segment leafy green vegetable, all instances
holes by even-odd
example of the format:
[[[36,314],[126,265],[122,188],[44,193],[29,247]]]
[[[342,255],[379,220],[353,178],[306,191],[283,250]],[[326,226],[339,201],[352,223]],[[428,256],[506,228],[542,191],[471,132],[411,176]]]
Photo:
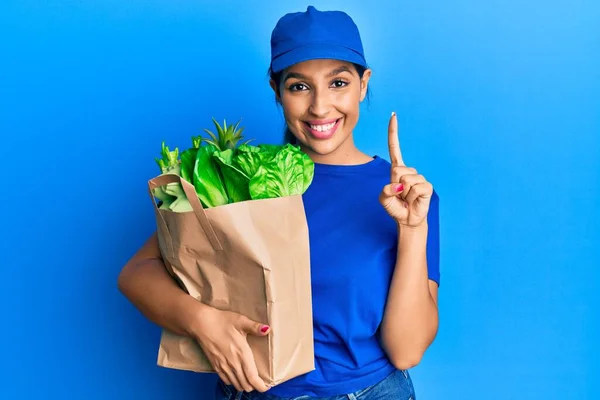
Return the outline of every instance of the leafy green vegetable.
[[[194,170],[198,149],[200,147],[202,138],[200,135],[196,137],[192,137],[192,147],[184,151],[180,156],[181,160],[181,176],[186,180],[191,183],[193,183],[193,176]]]
[[[259,144],[258,146],[262,153],[269,154],[273,156],[283,148],[288,147],[287,145],[283,146],[279,145],[265,144]],[[301,149],[298,147],[293,147],[299,151]]]
[[[304,184],[302,192],[303,194],[307,190],[311,183],[314,176],[314,163],[310,157],[301,151],[299,146],[294,146],[290,144],[283,146],[290,151],[294,151],[302,155],[302,157],[304,164]]]
[[[154,189],[154,194],[162,203],[159,208],[164,209],[169,209],[176,212],[180,212],[191,211],[192,209],[183,189],[179,183],[174,182]],[[179,154],[178,148],[172,151],[171,152],[164,142],[162,144],[161,159],[155,158],[156,161],[160,168],[162,173],[161,175],[170,174],[179,175],[181,170],[180,162],[178,158]]]
[[[304,159],[310,157],[289,144],[282,147],[272,159],[260,165],[257,171],[250,180],[249,188],[252,199],[259,199],[281,197],[302,194],[308,186],[306,182],[310,184],[314,170],[314,164]]]
[[[233,158],[234,152],[231,148],[224,151],[216,151],[213,155],[219,164],[228,196],[231,202],[237,202],[250,200],[249,185],[250,178],[233,164]]]
[[[239,147],[233,159],[233,164],[239,169],[244,172],[246,176],[250,177],[254,176],[260,165],[268,161],[274,157],[279,146],[263,147],[263,145],[255,146],[244,144]]]
[[[208,145],[202,146],[198,149],[193,174],[193,184],[197,194],[204,207],[216,207],[230,203],[226,192],[223,180],[218,163],[213,155],[217,150],[214,145]]]
[[[186,150],[181,154],[181,177],[191,183],[193,183],[193,176],[195,163],[198,149],[193,147]]]
[[[192,137],[193,148],[197,149],[201,146],[203,138],[201,137],[203,136],[195,136],[197,137]]]
[[[179,175],[194,186],[196,193],[204,208],[216,207],[237,202],[303,194],[312,182],[314,171],[314,163],[298,146],[290,144],[283,145],[261,144],[257,146],[249,145],[250,140],[240,145],[242,128],[238,129],[239,123],[228,126],[225,120],[222,128],[213,117],[213,122],[217,128],[218,136],[207,130],[211,139],[200,136],[192,137],[192,147],[183,151],[179,160],[179,149],[171,150],[162,143],[162,159],[156,159],[162,174],[172,174]],[[154,194],[162,203],[160,207],[176,212],[193,211],[180,183],[170,183],[154,190]]]

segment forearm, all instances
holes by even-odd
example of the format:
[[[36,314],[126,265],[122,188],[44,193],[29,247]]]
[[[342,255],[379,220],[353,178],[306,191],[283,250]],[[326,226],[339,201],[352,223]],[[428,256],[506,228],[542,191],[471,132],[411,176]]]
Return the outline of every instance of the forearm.
[[[437,306],[430,292],[426,256],[427,232],[428,227],[426,221],[422,225],[416,228],[399,227],[399,236],[397,260],[390,288],[381,329],[381,336],[383,345],[391,360],[402,369],[416,365],[435,337],[438,325],[438,315]]]
[[[144,316],[156,324],[177,334],[191,336],[194,329],[190,324],[198,319],[193,314],[201,312],[204,305],[199,302],[182,290],[168,273],[159,252],[147,244],[139,253],[131,259],[123,269],[118,280],[118,288]],[[148,241],[155,241],[155,236]]]

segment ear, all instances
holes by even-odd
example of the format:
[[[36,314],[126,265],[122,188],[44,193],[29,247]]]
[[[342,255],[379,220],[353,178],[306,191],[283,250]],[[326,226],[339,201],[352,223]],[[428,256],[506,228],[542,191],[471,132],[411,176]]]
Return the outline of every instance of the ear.
[[[280,97],[279,91],[277,86],[274,80],[272,79],[270,79],[270,85],[275,94],[276,100],[279,104],[281,102]]]
[[[361,80],[361,89],[360,100],[361,102],[365,99],[371,74],[372,73],[371,69],[366,69]]]

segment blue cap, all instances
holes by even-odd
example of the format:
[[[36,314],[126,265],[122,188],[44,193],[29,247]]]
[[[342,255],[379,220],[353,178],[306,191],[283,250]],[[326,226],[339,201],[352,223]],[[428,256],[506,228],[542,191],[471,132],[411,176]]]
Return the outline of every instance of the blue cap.
[[[318,11],[314,6],[309,6],[305,12],[289,13],[280,18],[271,35],[271,70],[276,73],[297,63],[314,59],[333,59],[355,63],[367,68],[361,39],[358,28],[352,19],[346,13],[339,11]]]

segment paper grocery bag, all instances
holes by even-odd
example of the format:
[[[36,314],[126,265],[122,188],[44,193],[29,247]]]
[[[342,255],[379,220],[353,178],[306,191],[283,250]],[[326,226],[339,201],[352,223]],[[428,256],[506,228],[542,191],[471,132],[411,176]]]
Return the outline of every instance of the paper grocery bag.
[[[269,199],[252,200],[203,209],[192,184],[176,175],[165,174],[150,180],[148,186],[156,214],[157,230],[161,254],[170,273],[184,290],[199,301],[218,309],[236,312],[271,326],[270,334],[263,337],[249,335],[247,339],[252,350],[260,377],[268,384],[273,386],[314,369],[311,286],[308,227],[301,195]],[[192,339],[163,330],[158,353],[158,366],[200,372],[215,372],[199,345]],[[158,208],[151,190],[169,183],[180,183],[194,211],[180,213]]]

